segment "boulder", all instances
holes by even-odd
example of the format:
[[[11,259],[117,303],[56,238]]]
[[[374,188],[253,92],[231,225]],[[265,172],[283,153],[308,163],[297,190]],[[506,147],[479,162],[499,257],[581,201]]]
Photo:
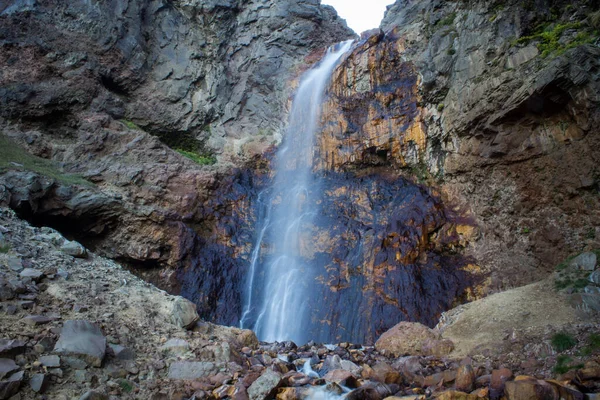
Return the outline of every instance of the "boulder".
[[[188,328],[192,326],[199,320],[199,316],[196,309],[196,305],[190,301],[182,297],[177,296],[174,300],[171,311],[171,322],[176,325],[183,328]]]
[[[591,252],[584,252],[573,259],[569,264],[570,267],[576,269],[587,271],[594,271],[597,263],[597,257],[595,253]]]
[[[255,381],[252,384],[248,389],[247,392],[250,400],[262,400],[273,395],[274,395],[275,389],[277,389],[282,379],[282,375],[270,369],[266,369],[264,373]]]
[[[169,368],[168,375],[168,379],[187,380],[192,380],[216,374],[218,372],[218,368],[216,364],[211,362],[199,362],[179,361],[171,364]]]
[[[44,277],[44,273],[42,271],[30,268],[25,268],[20,272],[19,276],[23,279],[30,279],[34,281],[34,282],[38,282]]]
[[[55,355],[50,355],[46,356],[42,356],[39,360],[42,365],[51,368],[60,367],[60,357]]]
[[[513,375],[512,371],[506,368],[500,368],[502,369],[493,370],[491,375],[490,388],[490,398],[494,399],[495,398],[500,398],[504,390],[505,382],[509,380]]]
[[[106,351],[106,339],[99,328],[90,322],[83,320],[70,320],[65,322],[58,341],[55,346],[54,351],[61,354],[74,356],[81,359],[90,365],[100,367]]]
[[[61,245],[60,250],[66,254],[70,255],[77,258],[83,258],[87,257],[87,253],[86,249],[82,245],[75,241],[66,241]]]
[[[428,348],[424,350],[430,352],[434,346],[434,342],[440,340],[439,334],[424,325],[417,323],[403,321],[393,327],[381,335],[375,344],[375,347],[378,351],[393,355],[396,357],[407,355],[426,355],[423,351],[424,344],[427,344]]]
[[[560,396],[558,390],[554,387],[542,381],[538,381],[532,378],[533,379],[523,379],[506,382],[505,385],[504,393],[507,400],[559,400]]]
[[[343,369],[339,369],[337,370],[329,371],[323,378],[327,381],[336,383],[340,385],[352,388],[358,387],[359,385],[356,379],[351,372]]]
[[[455,386],[458,391],[467,392],[471,392],[473,389],[475,381],[475,373],[471,365],[461,365],[457,371],[456,376],[456,382]]]

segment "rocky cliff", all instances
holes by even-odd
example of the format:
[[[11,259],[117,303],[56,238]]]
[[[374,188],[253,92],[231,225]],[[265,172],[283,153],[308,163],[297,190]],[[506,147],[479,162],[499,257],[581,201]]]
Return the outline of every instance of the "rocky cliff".
[[[3,135],[3,170],[12,170],[2,176],[3,201],[29,220],[58,228],[111,257],[148,266],[176,266],[194,251],[197,227],[206,218],[198,212],[221,176],[278,141],[292,81],[307,64],[316,61],[328,45],[354,35],[331,7],[321,6],[318,1],[120,1],[102,2],[20,1],[5,2],[0,7],[0,64],[0,115]],[[196,164],[173,150],[186,151]]]
[[[497,290],[534,281],[543,277],[569,254],[598,246],[600,238],[598,214],[598,117],[599,86],[598,7],[594,2],[573,3],[557,1],[523,2],[472,1],[468,2],[398,1],[388,9],[380,31],[371,32],[336,72],[323,118],[324,129],[318,145],[322,169],[354,170],[370,166],[390,166],[439,189],[445,201],[461,205],[465,213],[475,219],[476,229],[470,230],[465,238],[470,244],[467,251],[489,276],[488,289]]]

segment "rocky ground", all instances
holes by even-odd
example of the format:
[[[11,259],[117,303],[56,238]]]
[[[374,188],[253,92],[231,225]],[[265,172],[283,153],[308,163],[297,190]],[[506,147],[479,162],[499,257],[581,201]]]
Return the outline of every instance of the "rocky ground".
[[[381,337],[374,348],[346,343],[328,345],[309,343],[299,347],[293,343],[259,343],[251,331],[219,326],[199,321],[194,305],[182,298],[169,295],[134,276],[117,264],[94,254],[49,228],[31,226],[16,217],[11,210],[4,208],[0,210],[1,251],[0,258],[0,399],[256,399],[345,398],[350,399],[421,398],[460,399],[498,398],[515,399],[584,399],[583,394],[600,390],[600,341],[595,315],[569,307],[569,294],[559,294],[546,282],[519,289],[522,296],[509,296],[510,292],[495,295],[447,313],[437,331],[418,324],[402,322]],[[516,323],[523,318],[537,319],[541,314],[546,320],[528,330]],[[517,302],[524,311],[502,313],[504,319],[499,321],[494,309],[513,310]],[[472,345],[473,337],[481,343],[480,348]],[[483,318],[472,320],[472,313],[477,313]],[[464,332],[480,333],[470,338]],[[490,340],[479,339],[490,334]]]

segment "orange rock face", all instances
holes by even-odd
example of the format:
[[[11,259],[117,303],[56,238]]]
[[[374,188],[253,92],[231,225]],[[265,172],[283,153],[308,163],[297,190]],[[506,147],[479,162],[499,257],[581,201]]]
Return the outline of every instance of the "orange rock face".
[[[401,48],[397,42],[380,35],[373,35],[347,58],[336,71],[333,77],[328,99],[323,108],[322,117],[324,128],[317,140],[317,168],[339,170],[368,165],[390,165],[404,167],[422,162],[427,140],[426,131],[418,104],[419,100],[418,93],[419,78],[413,63],[402,61]]]

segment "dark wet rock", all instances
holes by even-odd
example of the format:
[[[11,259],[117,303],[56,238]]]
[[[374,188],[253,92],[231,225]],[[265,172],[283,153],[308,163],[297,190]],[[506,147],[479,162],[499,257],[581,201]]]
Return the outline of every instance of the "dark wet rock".
[[[5,400],[3,399],[8,399],[12,396],[18,392],[23,380],[24,376],[24,372],[20,371],[12,375],[6,380],[0,381],[0,399]]]
[[[106,340],[101,331],[96,325],[84,320],[71,320],[64,323],[59,339],[55,346],[54,351],[58,353],[79,358],[91,365],[96,367],[100,367],[106,351]]]
[[[177,362],[173,362],[169,367],[168,375],[169,379],[188,380],[192,380],[209,376],[215,374],[218,369],[217,365],[212,362],[201,362],[179,361]]]
[[[273,395],[276,388],[280,385],[282,378],[281,374],[275,372],[267,368],[264,373],[255,381],[252,384],[247,391],[250,400],[261,400]]]
[[[32,390],[38,393],[44,393],[46,390],[49,384],[49,377],[45,374],[39,373],[37,374],[33,374],[29,380],[29,384]]]
[[[11,359],[0,358],[0,380],[4,379],[7,376],[15,371],[19,369],[19,366]]]

